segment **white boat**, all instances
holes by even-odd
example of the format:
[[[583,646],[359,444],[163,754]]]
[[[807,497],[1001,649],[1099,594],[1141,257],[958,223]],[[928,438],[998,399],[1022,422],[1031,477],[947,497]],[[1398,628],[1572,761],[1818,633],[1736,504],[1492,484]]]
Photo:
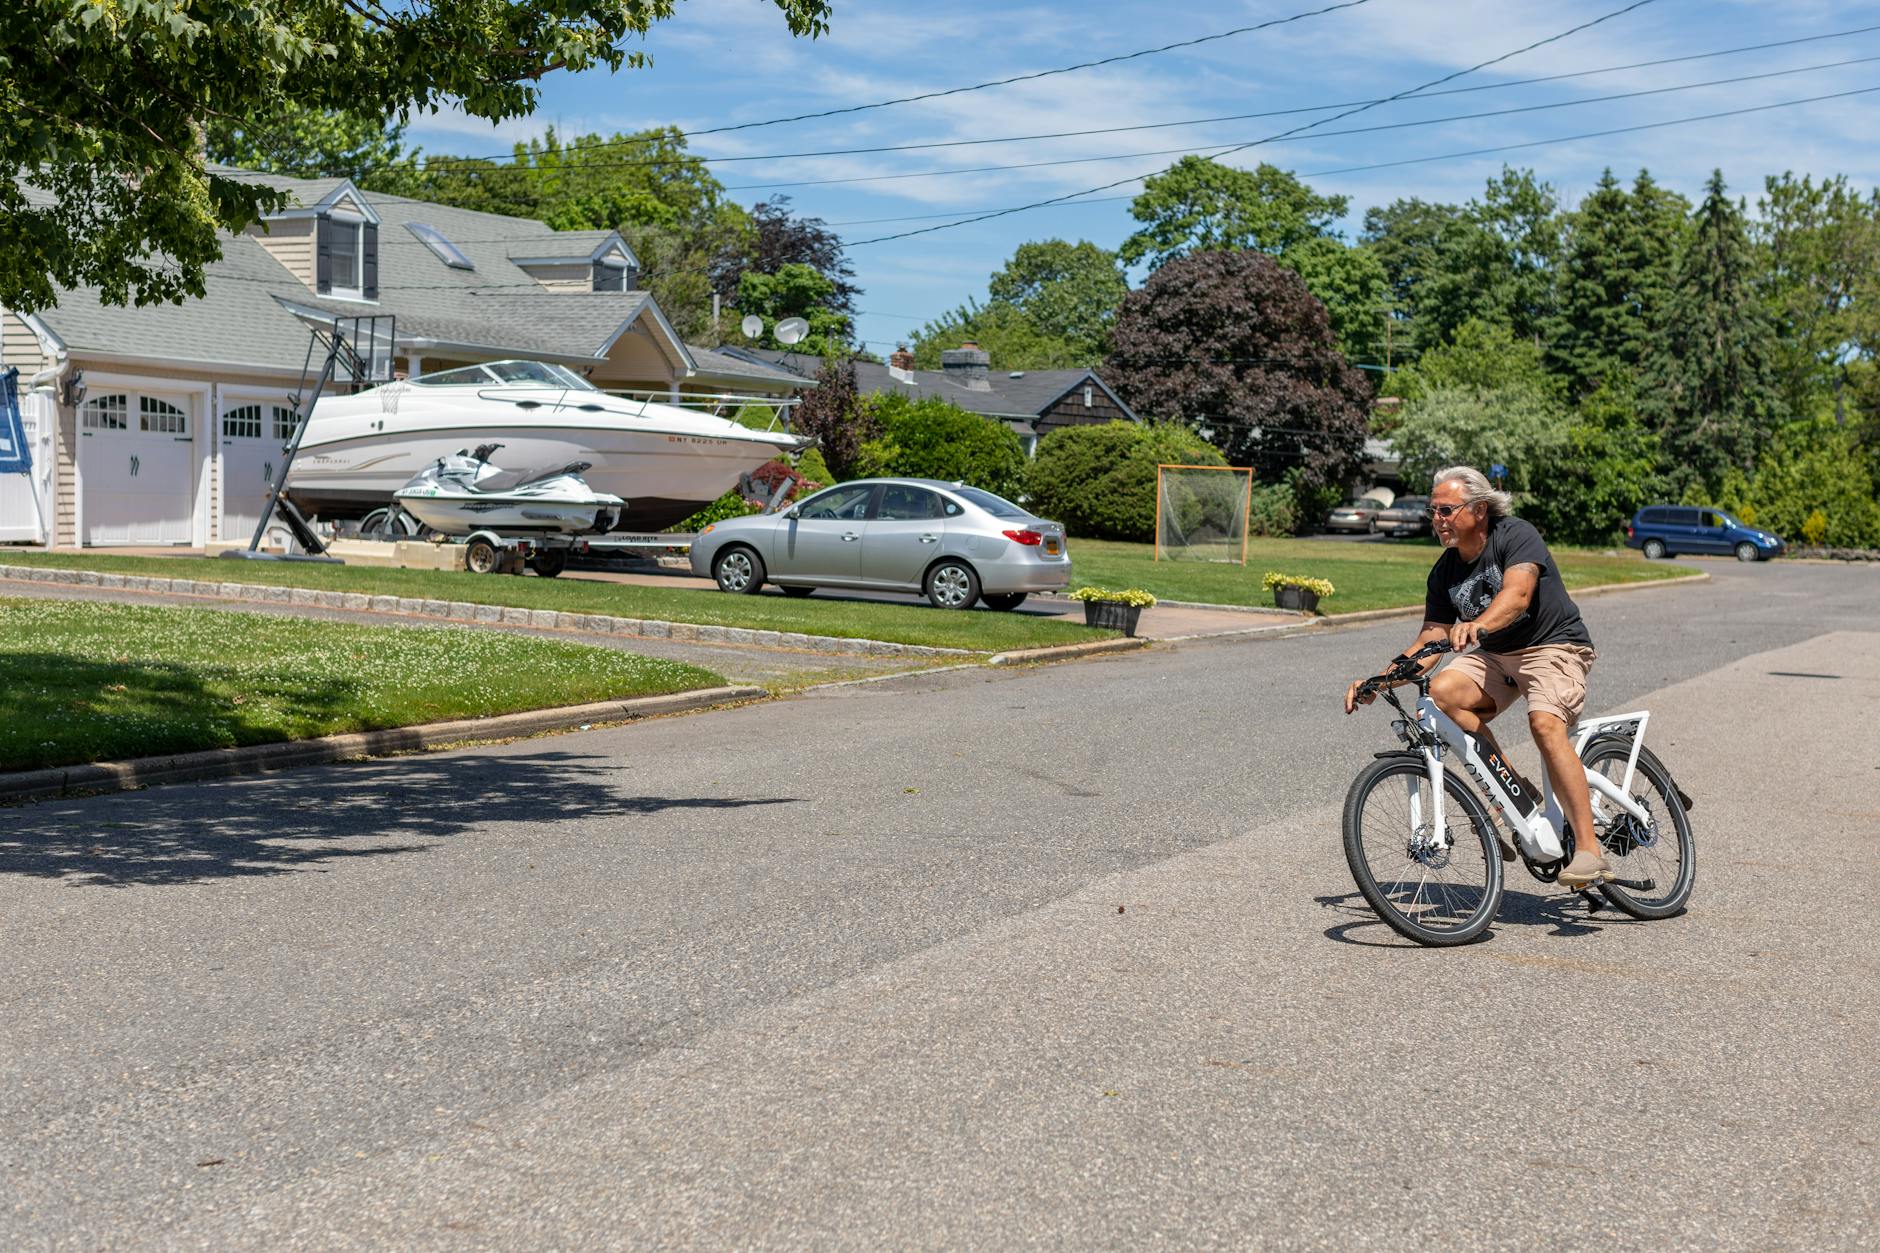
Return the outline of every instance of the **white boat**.
[[[752,430],[726,418],[669,404],[602,393],[574,372],[552,364],[513,360],[457,368],[381,385],[353,395],[321,398],[315,408],[288,476],[287,492],[304,514],[336,518],[357,517],[382,506],[414,476],[437,461],[474,444],[501,443],[509,463],[542,467],[587,461],[586,483],[597,491],[625,499],[620,529],[655,532],[689,516],[736,486],[742,474],[812,441],[785,432]]]
[[[595,491],[581,476],[590,467],[583,461],[539,472],[502,470],[488,460],[501,445],[482,445],[472,453],[453,454],[424,469],[394,495],[393,500],[427,529],[449,535],[467,535],[484,529],[503,535],[536,534],[574,535],[609,531],[617,524],[625,502],[619,496]]]

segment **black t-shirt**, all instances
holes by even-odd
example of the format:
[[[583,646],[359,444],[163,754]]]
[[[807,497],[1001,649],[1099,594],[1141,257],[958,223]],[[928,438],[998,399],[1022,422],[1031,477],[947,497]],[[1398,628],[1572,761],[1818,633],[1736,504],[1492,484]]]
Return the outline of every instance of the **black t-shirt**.
[[[1480,645],[1485,652],[1506,653],[1542,645],[1561,644],[1591,646],[1591,638],[1577,608],[1564,589],[1557,566],[1535,527],[1516,517],[1502,517],[1492,523],[1483,549],[1475,563],[1465,562],[1454,548],[1444,550],[1428,578],[1425,619],[1446,625],[1479,617],[1503,587],[1503,570],[1528,562],[1542,570],[1527,611],[1506,629],[1481,634]]]

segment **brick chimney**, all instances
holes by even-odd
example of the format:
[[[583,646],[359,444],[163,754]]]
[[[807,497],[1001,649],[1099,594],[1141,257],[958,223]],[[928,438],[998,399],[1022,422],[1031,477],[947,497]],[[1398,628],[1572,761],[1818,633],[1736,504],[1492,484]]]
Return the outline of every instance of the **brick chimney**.
[[[915,366],[915,357],[905,344],[897,344],[897,348],[889,357],[889,368],[911,373]]]
[[[956,349],[943,351],[941,355],[942,366],[949,381],[970,390],[983,391],[991,390],[989,379],[990,356],[973,342],[966,342]]]

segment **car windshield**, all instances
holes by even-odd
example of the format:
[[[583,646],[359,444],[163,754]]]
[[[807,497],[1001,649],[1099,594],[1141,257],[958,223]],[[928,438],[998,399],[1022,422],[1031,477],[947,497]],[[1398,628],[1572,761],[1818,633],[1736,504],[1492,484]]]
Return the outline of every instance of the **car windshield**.
[[[1014,519],[1031,517],[1029,512],[997,495],[977,488],[962,486],[950,488],[954,494],[998,518]]]
[[[506,360],[451,369],[418,376],[411,382],[427,386],[448,386],[508,384],[542,385],[588,391],[597,390],[587,380],[562,366],[539,362],[518,360]]]

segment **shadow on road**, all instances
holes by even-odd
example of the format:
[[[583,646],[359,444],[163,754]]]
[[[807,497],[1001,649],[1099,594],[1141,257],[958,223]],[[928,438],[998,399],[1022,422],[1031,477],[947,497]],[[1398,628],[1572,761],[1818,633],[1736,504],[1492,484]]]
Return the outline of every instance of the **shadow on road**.
[[[76,886],[118,887],[183,885],[328,868],[348,860],[420,853],[475,826],[507,823],[534,824],[656,814],[673,809],[727,809],[795,803],[793,796],[751,799],[638,795],[623,786],[631,774],[604,759],[562,750],[511,757],[410,757],[191,787],[164,788],[82,802],[56,802],[8,815],[12,829],[0,835],[0,874],[65,880]]]
[[[1559,891],[1543,894],[1505,889],[1496,920],[1477,942],[1492,940],[1497,926],[1547,926],[1553,935],[1568,937],[1595,934],[1610,925],[1634,923],[1601,900],[1601,912],[1593,915],[1578,896]],[[1359,892],[1315,896],[1315,902],[1349,917],[1324,931],[1327,939],[1346,944],[1387,948],[1417,947],[1388,929]],[[1353,933],[1377,929],[1366,936]]]

